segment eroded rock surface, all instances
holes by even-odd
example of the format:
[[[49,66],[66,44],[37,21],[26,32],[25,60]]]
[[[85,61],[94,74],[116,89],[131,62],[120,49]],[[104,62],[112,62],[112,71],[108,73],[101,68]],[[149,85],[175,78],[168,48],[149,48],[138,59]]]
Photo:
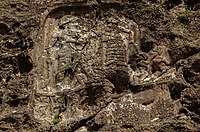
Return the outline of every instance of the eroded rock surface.
[[[1,88],[0,95],[0,130],[5,131],[74,131],[78,132],[95,131],[101,131],[105,132],[114,131],[148,131],[157,132],[172,131],[186,131],[191,132],[200,130],[199,125],[199,54],[200,50],[199,43],[199,4],[189,0],[185,1],[180,0],[176,2],[170,0],[154,1],[147,1],[143,0],[135,2],[126,0],[93,0],[89,1],[85,0],[76,0],[60,1],[49,0],[15,1],[9,0],[7,1],[2,1],[0,9],[6,14],[1,14],[0,29],[1,44],[0,69],[0,84]]]

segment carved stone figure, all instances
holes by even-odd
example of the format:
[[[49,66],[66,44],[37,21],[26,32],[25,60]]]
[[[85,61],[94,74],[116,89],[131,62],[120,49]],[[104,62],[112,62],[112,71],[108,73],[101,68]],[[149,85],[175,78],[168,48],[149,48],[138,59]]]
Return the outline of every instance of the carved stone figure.
[[[35,117],[39,119],[43,118],[44,120],[49,121],[56,117],[61,116],[67,120],[76,115],[70,115],[70,113],[76,113],[81,111],[86,117],[91,108],[83,107],[86,101],[91,107],[98,106],[97,110],[107,105],[112,99],[123,95],[123,91],[127,89],[127,84],[134,86],[150,84],[154,82],[156,74],[153,74],[153,70],[164,72],[170,62],[167,47],[165,44],[156,45],[149,53],[145,53],[140,50],[140,32],[137,24],[131,20],[119,14],[117,10],[111,9],[104,11],[101,17],[97,17],[95,9],[91,9],[91,11],[79,14],[72,12],[66,12],[59,18],[55,18],[51,17],[46,19],[46,25],[44,29],[44,47],[43,51],[41,50],[44,61],[38,68],[43,68],[43,76],[36,79],[38,83],[43,85],[36,85],[36,94],[42,94],[44,99],[36,98]],[[50,108],[45,111],[42,109],[45,107]],[[80,101],[83,106],[79,106]],[[81,94],[76,94],[78,92]]]

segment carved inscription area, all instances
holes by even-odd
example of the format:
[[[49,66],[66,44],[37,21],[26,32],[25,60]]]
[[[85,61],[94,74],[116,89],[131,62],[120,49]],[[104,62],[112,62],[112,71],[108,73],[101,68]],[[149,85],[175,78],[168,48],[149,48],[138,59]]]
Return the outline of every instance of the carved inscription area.
[[[59,19],[48,18],[45,25],[43,38],[44,38],[43,46],[38,50],[43,54],[36,60],[44,64],[38,65],[38,69],[42,69],[42,74],[36,78],[37,83],[41,85],[36,85],[36,95],[41,95],[36,97],[35,98],[35,118],[41,119],[49,121],[59,115],[62,111],[63,104],[66,104],[64,97],[59,94],[65,91],[76,91],[80,89],[84,89],[87,82],[103,82],[104,78],[110,69],[114,70],[122,66],[127,66],[129,56],[133,56],[134,54],[138,54],[138,39],[139,33],[137,25],[133,21],[118,15],[115,10],[110,10],[105,13],[103,18],[95,18],[95,12],[87,13],[83,15],[65,15]],[[44,110],[44,106],[49,109]]]
[[[57,31],[53,33],[51,40],[47,49],[49,65],[48,66],[48,79],[50,87],[53,89],[62,84],[65,89],[70,86],[74,79],[70,80],[69,72],[75,73],[77,68],[81,69],[87,77],[91,78],[101,76],[103,75],[102,72],[105,68],[112,64],[120,63],[126,65],[127,60],[128,56],[127,52],[130,44],[134,44],[135,40],[134,41],[135,35],[134,31],[136,27],[134,27],[136,24],[130,20],[117,16],[113,11],[108,12],[109,17],[101,20],[96,20],[96,22],[84,16],[77,16],[67,15],[58,20]]]

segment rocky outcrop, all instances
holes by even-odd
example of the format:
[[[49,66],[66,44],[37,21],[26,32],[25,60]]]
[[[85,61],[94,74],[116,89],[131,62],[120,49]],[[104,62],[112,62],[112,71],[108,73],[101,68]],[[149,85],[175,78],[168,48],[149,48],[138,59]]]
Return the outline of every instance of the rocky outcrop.
[[[105,132],[114,131],[150,131],[154,132],[177,131],[199,131],[199,110],[199,54],[200,50],[199,39],[199,12],[200,10],[198,1],[189,0],[185,1],[179,0],[175,2],[171,0],[143,0],[139,1],[119,0],[93,0],[89,1],[85,0],[60,0],[56,1],[52,0],[23,0],[19,1],[11,0],[1,1],[0,30],[1,45],[0,52],[0,84],[1,88],[0,93],[0,130],[5,131],[80,131],[101,131]]]

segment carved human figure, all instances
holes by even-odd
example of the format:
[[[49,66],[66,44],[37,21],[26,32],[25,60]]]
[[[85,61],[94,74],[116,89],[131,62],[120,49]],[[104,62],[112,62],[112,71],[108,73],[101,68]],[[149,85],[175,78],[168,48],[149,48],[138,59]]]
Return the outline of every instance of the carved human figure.
[[[149,53],[149,59],[148,61],[152,63],[150,64],[153,69],[152,70],[152,71],[156,71],[165,72],[168,68],[169,63],[170,65],[170,59],[168,51],[168,47],[166,42],[162,42],[160,43],[155,45],[155,46]]]
[[[86,18],[85,15],[75,16],[77,15],[67,15],[63,16],[60,20],[55,19],[54,27],[56,28],[55,32],[51,37],[50,44],[49,42],[46,50],[47,52],[47,57],[48,65],[46,70],[48,77],[43,79],[47,82],[47,86],[49,90],[52,94],[56,94],[58,97],[52,97],[50,98],[46,97],[47,102],[45,105],[41,100],[37,102],[40,106],[40,102],[44,107],[51,103],[52,109],[48,109],[48,113],[54,113],[53,116],[58,116],[60,111],[64,111],[63,110],[60,105],[63,104],[55,101],[58,98],[65,104],[70,102],[64,100],[69,100],[74,101],[74,95],[78,91],[82,91],[85,87],[86,83],[90,85],[96,84],[100,85],[105,84],[104,88],[105,92],[104,101],[97,101],[101,103],[108,102],[112,99],[110,97],[113,91],[114,86],[110,80],[105,78],[111,74],[120,74],[115,72],[121,70],[127,72],[126,70],[129,62],[134,61],[134,56],[140,53],[139,32],[138,25],[133,21],[118,14],[116,10],[112,9],[105,12],[105,16],[100,19],[91,20],[89,16],[90,14],[89,12]],[[147,74],[143,72],[139,73],[141,78],[146,78],[142,76]],[[48,119],[52,117],[47,114],[46,116]],[[57,93],[61,93],[58,96]],[[64,108],[68,108],[65,105]]]

